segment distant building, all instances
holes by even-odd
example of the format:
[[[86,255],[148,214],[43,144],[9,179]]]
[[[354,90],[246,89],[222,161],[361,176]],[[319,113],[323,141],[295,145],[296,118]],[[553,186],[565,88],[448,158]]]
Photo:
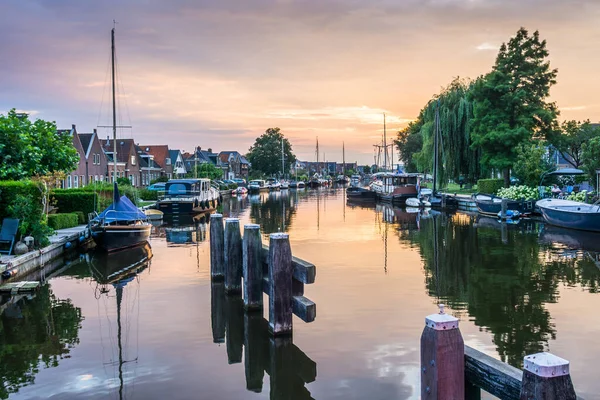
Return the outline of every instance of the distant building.
[[[87,178],[85,184],[90,184],[94,182],[100,182],[105,181],[108,168],[108,160],[98,137],[96,129],[94,129],[92,134],[86,133],[78,134],[83,148],[85,152],[85,175]]]
[[[183,156],[180,150],[169,150],[169,157],[172,164],[173,172],[173,178],[184,178],[187,172],[184,162]]]
[[[171,158],[170,159],[169,149],[167,145],[138,145],[138,147],[142,152],[153,156],[153,168],[159,168],[158,172],[159,176],[165,176],[169,179],[171,179],[173,175],[173,168]],[[157,177],[151,179],[156,179]],[[155,172],[154,170],[151,172]]]
[[[250,164],[246,158],[236,151],[223,151],[219,153],[219,165],[223,170],[223,175],[225,179],[229,179],[240,178],[245,179],[248,177],[249,169]]]
[[[212,152],[212,149],[202,150],[202,147],[197,147],[193,153],[184,153],[183,155],[184,165],[188,173],[193,172],[195,164],[210,163],[216,166],[218,165],[218,154]]]
[[[57,130],[59,135],[70,135],[72,140],[73,147],[76,149],[79,156],[79,160],[75,170],[70,172],[66,177],[63,183],[63,187],[69,189],[82,187],[85,185],[85,181],[87,174],[85,166],[86,164],[86,152],[84,149],[76,129],[76,125],[73,123],[71,129],[63,129]]]
[[[137,187],[141,186],[141,180],[140,157],[137,152],[136,146],[133,139],[117,139],[116,143],[117,145],[117,174],[116,178],[120,178],[124,177],[129,179],[133,187]],[[113,169],[114,145],[113,139],[107,138],[100,141],[103,149],[108,159],[108,182],[114,182],[115,178]]]

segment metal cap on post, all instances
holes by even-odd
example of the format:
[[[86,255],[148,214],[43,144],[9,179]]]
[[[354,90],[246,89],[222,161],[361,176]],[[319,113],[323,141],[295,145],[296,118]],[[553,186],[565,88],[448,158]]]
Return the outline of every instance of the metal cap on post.
[[[574,400],[577,398],[572,381],[570,376],[569,361],[562,358],[546,352],[541,352],[524,357],[524,364],[523,377],[521,387],[520,399],[524,400],[535,399],[545,400],[556,399]]]
[[[465,394],[464,361],[464,342],[458,326],[458,319],[445,313],[443,304],[439,304],[440,313],[430,315],[425,318],[425,326],[421,338],[421,399],[464,399]]]

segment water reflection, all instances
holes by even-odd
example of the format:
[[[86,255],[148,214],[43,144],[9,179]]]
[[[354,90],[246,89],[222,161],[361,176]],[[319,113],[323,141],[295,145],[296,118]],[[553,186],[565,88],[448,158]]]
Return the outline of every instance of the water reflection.
[[[398,230],[399,238],[418,246],[424,265],[426,286],[429,294],[437,302],[445,302],[460,313],[466,311],[475,324],[492,333],[493,341],[502,360],[520,368],[524,355],[547,350],[549,341],[556,338],[556,330],[545,304],[558,301],[558,283],[577,284],[592,292],[597,291],[600,272],[589,257],[578,257],[566,259],[554,248],[559,238],[549,230],[543,231],[538,223],[525,221],[520,225],[508,226],[497,221],[463,214],[450,215],[438,214],[428,218],[421,218],[418,230]],[[563,236],[573,240],[573,235],[568,232],[560,232]]]
[[[18,392],[20,388],[34,383],[35,376],[41,368],[57,367],[61,359],[69,358],[70,350],[79,344],[79,332],[83,318],[80,308],[73,305],[70,299],[58,299],[54,294],[50,285],[44,285],[36,292],[32,294],[0,297],[0,383],[0,399],[7,399],[10,394]]]
[[[289,399],[312,399],[311,395],[305,385],[316,380],[316,363],[312,360],[294,344],[291,337],[270,337],[268,330],[268,321],[264,319],[261,313],[248,313],[244,311],[242,298],[238,296],[225,296],[224,283],[214,281],[211,285],[211,314],[213,337],[215,343],[226,343],[226,354],[229,364],[244,362],[244,367],[247,391],[262,393],[264,376],[266,372],[270,377],[270,399],[274,400]]]
[[[265,192],[250,196],[250,217],[253,222],[261,225],[261,232],[266,235],[276,232],[287,232],[292,224],[292,220],[297,211],[296,202],[292,200],[289,190],[272,192]],[[297,192],[292,195],[296,196]]]

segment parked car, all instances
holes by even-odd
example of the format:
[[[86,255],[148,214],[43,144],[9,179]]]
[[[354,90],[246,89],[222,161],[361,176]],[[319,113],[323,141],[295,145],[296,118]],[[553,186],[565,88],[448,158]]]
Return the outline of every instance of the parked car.
[[[163,182],[158,182],[160,183],[155,183],[147,187],[147,190],[154,191],[164,191],[165,189],[165,185],[167,185]]]
[[[239,178],[236,178],[232,180],[239,185],[244,185],[245,187],[246,183],[246,180],[244,179]]]

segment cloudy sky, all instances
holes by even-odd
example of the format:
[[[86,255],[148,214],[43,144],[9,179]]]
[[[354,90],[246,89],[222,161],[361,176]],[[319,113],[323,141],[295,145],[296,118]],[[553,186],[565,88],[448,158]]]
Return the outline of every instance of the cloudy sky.
[[[56,121],[61,129],[75,123],[81,133],[110,122],[107,66],[110,58],[110,31],[116,19],[121,121],[134,129],[121,131],[122,137],[131,137],[143,144],[167,144],[187,151],[197,145],[215,150],[246,150],[267,127],[278,126],[290,140],[299,158],[314,161],[316,136],[327,159],[341,161],[341,146],[345,141],[347,161],[373,162],[373,146],[381,137],[383,111],[388,114],[388,134],[414,119],[422,105],[456,76],[473,78],[490,70],[498,47],[522,26],[532,31],[537,29],[548,42],[552,66],[559,69],[558,82],[551,93],[561,110],[561,119],[600,119],[600,80],[598,76],[600,32],[600,0],[172,0],[0,0],[0,113],[13,108],[30,112],[37,117]],[[105,136],[109,130],[98,129]]]

